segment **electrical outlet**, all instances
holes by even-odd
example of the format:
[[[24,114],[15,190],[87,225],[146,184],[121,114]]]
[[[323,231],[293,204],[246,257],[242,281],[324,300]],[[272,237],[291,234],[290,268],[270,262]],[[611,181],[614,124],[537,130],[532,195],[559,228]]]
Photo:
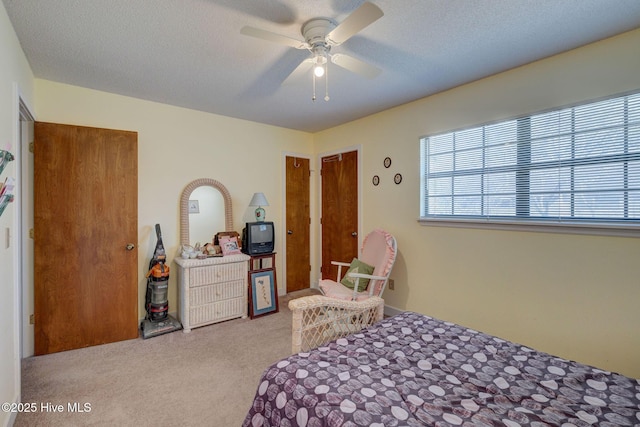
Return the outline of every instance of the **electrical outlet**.
[[[394,290],[395,288],[395,283],[393,279],[389,279],[388,284],[389,291],[390,290]]]

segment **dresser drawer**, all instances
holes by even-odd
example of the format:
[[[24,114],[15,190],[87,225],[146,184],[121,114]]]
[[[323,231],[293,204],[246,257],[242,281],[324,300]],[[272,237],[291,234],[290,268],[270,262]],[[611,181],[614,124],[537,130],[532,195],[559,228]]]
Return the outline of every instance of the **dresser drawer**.
[[[244,308],[247,303],[245,298],[234,298],[210,304],[202,305],[190,308],[189,313],[189,318],[191,327],[195,327],[201,324],[206,324],[242,316],[244,314]]]
[[[196,267],[190,269],[190,276],[189,285],[191,288],[216,283],[239,280],[243,280],[247,274],[247,267],[245,263],[234,263],[230,264]]]
[[[189,296],[191,307],[234,298],[243,297],[244,293],[244,281],[243,279],[196,287],[190,290]]]
[[[244,254],[226,256],[203,259],[174,259],[178,267],[179,303],[178,314],[183,326],[183,332],[188,333],[194,328],[241,317],[246,319],[248,307],[247,295],[248,291],[248,270],[250,257]]]

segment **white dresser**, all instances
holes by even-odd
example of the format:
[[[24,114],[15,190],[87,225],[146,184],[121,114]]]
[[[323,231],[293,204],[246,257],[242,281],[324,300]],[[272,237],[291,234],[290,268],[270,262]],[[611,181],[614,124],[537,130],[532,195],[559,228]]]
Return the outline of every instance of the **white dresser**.
[[[243,254],[220,257],[213,257],[201,260],[176,258],[175,261],[178,266],[179,302],[179,317],[185,333],[194,328],[239,317],[246,318],[247,314],[248,301],[247,297],[249,256]]]

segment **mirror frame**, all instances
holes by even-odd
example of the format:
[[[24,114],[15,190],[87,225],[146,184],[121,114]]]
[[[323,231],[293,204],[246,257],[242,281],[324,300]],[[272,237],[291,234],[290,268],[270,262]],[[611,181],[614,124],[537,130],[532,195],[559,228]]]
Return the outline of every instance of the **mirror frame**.
[[[233,228],[232,202],[230,194],[226,187],[217,180],[209,178],[202,178],[190,182],[183,190],[180,201],[180,223],[181,229],[180,234],[181,245],[190,245],[189,220],[188,202],[192,192],[197,188],[201,186],[210,186],[219,191],[223,196],[225,207],[225,230],[219,230],[222,231],[234,231]]]

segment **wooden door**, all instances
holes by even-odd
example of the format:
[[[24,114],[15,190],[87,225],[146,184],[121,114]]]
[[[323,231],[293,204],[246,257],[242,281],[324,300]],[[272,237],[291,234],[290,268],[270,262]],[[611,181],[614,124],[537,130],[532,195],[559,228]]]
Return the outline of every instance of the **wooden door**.
[[[349,262],[358,255],[358,162],[357,151],[342,153],[321,158],[322,205],[322,278],[336,279],[337,267],[331,265],[331,261],[338,261]]]
[[[286,267],[286,293],[309,288],[310,286],[310,168],[310,159],[286,156],[286,163]]]
[[[34,270],[35,354],[39,355],[129,339],[138,337],[138,303],[137,250],[126,246],[137,242],[137,133],[132,132],[36,122],[34,148]]]

